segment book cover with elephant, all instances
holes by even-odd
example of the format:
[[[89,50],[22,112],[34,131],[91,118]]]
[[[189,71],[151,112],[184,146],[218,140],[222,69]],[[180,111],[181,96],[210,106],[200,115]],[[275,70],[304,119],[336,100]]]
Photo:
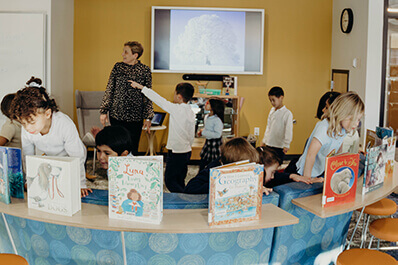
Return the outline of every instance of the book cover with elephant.
[[[21,149],[17,148],[5,147],[0,147],[0,201],[7,204],[11,203],[11,197],[19,198],[24,199],[23,177],[22,164],[21,153]]]
[[[80,159],[72,157],[31,156],[26,156],[27,193],[28,201],[28,208],[34,209],[50,213],[68,216],[71,216],[80,210],[81,210],[80,187]]]
[[[322,202],[322,207],[327,207],[345,203],[354,202],[355,200],[357,184],[358,173],[359,163],[359,154],[344,153],[346,154],[342,154],[326,158],[326,162],[324,178],[324,184]]]
[[[163,213],[163,156],[139,157],[128,156],[126,157],[109,157],[108,167],[109,193],[109,218],[119,219],[133,221],[159,224],[161,222]]]
[[[258,164],[250,163],[251,164],[236,165],[232,166],[228,165],[210,169],[210,181],[209,204],[208,220],[209,226],[218,225],[228,225],[257,220],[261,219],[262,194],[264,167]]]

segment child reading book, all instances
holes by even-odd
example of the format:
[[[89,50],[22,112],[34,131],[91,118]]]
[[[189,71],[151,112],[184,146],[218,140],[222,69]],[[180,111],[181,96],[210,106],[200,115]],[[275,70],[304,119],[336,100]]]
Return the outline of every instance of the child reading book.
[[[189,83],[180,83],[176,86],[173,103],[168,101],[159,95],[154,91],[143,86],[133,81],[130,81],[133,88],[137,88],[141,90],[143,94],[164,110],[170,114],[168,139],[166,147],[169,150],[166,162],[165,183],[170,192],[183,192],[185,187],[185,179],[188,168],[187,166],[191,156],[191,148],[194,140],[195,128],[195,115],[190,106],[186,103],[192,98],[194,91],[193,86]]]
[[[224,116],[225,104],[223,100],[215,98],[211,98],[206,102],[205,106],[205,110],[210,111],[209,115],[205,117],[204,124],[204,128],[198,132],[198,136],[203,136],[207,139],[200,154],[201,158],[200,166],[200,170],[204,169],[211,161],[215,160],[220,158],[220,147],[222,144],[222,136]]]
[[[86,149],[79,137],[76,127],[72,120],[66,115],[58,110],[58,107],[54,99],[50,99],[45,88],[41,86],[42,82],[41,79],[33,77],[26,83],[28,86],[18,91],[12,103],[10,112],[13,120],[20,122],[23,128],[21,133],[22,147],[24,155],[34,155],[36,148],[42,151],[49,156],[67,156],[80,158],[80,178],[81,196],[86,196],[92,190],[87,188],[85,178],[85,169]]]

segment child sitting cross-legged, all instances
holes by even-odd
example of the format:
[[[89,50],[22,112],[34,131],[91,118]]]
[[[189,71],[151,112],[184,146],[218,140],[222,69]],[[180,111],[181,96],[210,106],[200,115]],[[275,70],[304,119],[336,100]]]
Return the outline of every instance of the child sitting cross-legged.
[[[151,89],[149,89],[133,81],[130,81],[133,88],[141,89],[143,94],[164,110],[170,114],[168,139],[166,147],[169,150],[166,162],[165,179],[166,186],[170,192],[183,192],[185,187],[185,180],[191,155],[192,145],[194,140],[195,128],[195,115],[190,106],[186,103],[192,98],[194,91],[193,86],[189,83],[180,83],[175,87],[174,99],[173,103],[168,101]]]
[[[226,164],[247,160],[251,162],[258,162],[259,158],[259,154],[256,150],[246,139],[240,137],[238,138],[234,138],[228,141],[221,146],[221,158],[213,161],[204,169],[199,172],[197,176],[190,180],[184,190],[184,193],[195,194],[209,194],[209,183],[210,169],[216,167]]]
[[[108,169],[108,160],[109,156],[126,156],[131,155],[132,149],[132,143],[129,131],[125,128],[121,126],[106,126],[100,131],[96,134],[95,139],[96,146],[98,155],[98,158],[101,168]]]

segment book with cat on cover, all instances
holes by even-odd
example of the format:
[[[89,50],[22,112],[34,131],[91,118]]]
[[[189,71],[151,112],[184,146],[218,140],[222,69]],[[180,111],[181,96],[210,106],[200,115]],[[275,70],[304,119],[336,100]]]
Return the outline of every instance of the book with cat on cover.
[[[359,163],[359,154],[344,153],[326,158],[323,193],[322,200],[322,207],[327,207],[345,203],[354,202],[355,200],[357,184],[358,173]]]
[[[384,144],[367,149],[365,162],[364,177],[363,188],[362,193],[365,194],[376,189],[381,187],[384,183],[385,175],[386,173],[385,168],[386,164],[387,144]]]
[[[210,169],[210,183],[208,220],[209,226],[218,225],[225,225],[257,220],[261,219],[262,193],[264,170],[263,165],[252,163],[239,165],[239,163],[233,166],[224,166]]]
[[[0,147],[0,201],[7,204],[11,203],[11,197],[20,198],[24,198],[23,176],[22,165],[21,153],[21,149],[17,148],[5,147]]]
[[[80,173],[80,158],[71,157],[38,156],[26,156],[27,188],[28,204],[28,208],[39,210],[50,213],[68,216],[71,216],[81,209]]]
[[[163,156],[147,156],[143,157],[131,156],[124,156],[122,157],[109,157],[108,163],[109,199],[109,218],[140,222],[160,224],[163,214]]]

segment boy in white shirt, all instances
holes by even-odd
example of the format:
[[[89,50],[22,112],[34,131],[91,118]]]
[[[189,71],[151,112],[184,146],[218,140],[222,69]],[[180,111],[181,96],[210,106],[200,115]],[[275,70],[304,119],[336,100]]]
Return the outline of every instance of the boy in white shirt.
[[[169,150],[166,162],[165,183],[170,192],[183,192],[185,185],[185,179],[187,172],[187,166],[191,156],[191,148],[194,140],[195,130],[195,115],[190,106],[186,103],[192,98],[194,91],[193,86],[189,83],[179,83],[176,87],[174,95],[174,104],[168,101],[156,93],[156,92],[133,81],[129,81],[132,87],[140,89],[144,95],[164,110],[170,114],[168,139],[166,147]]]
[[[293,116],[291,112],[283,105],[284,93],[283,88],[275,86],[271,88],[268,94],[269,99],[273,107],[270,111],[268,116],[268,120],[267,125],[262,144],[276,151],[278,155],[283,161],[284,157],[288,150],[289,150],[293,135]]]

